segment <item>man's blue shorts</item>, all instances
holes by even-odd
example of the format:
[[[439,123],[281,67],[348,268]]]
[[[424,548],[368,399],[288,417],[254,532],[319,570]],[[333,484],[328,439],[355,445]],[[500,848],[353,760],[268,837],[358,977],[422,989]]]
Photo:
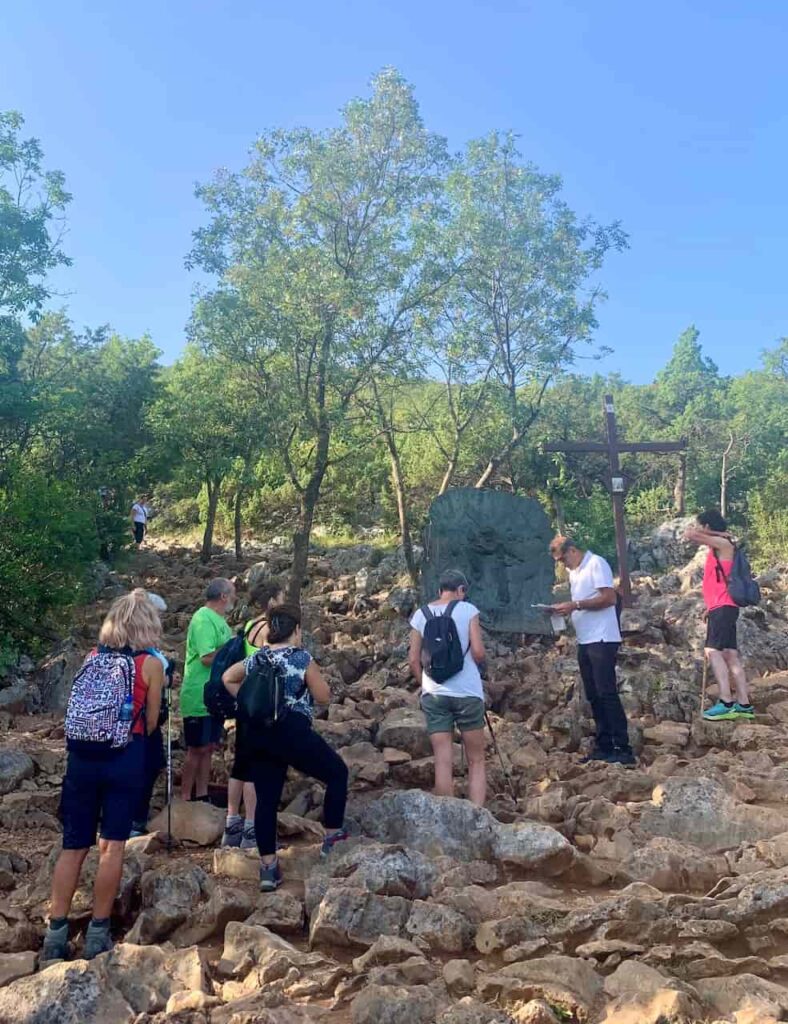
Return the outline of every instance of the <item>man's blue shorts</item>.
[[[63,849],[85,849],[94,845],[99,827],[101,838],[108,840],[126,841],[131,831],[135,811],[145,781],[145,744],[142,736],[136,736],[122,751],[90,753],[69,751],[63,784],[60,810],[63,823]]]

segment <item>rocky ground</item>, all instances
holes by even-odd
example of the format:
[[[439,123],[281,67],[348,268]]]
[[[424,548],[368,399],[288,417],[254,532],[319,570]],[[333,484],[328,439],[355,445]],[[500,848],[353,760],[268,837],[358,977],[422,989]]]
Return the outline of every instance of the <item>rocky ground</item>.
[[[754,1024],[788,1020],[788,619],[788,570],[762,575],[764,604],[743,613],[740,632],[758,712],[754,723],[704,723],[698,716],[702,662],[698,559],[659,577],[636,573],[636,606],[625,611],[620,677],[640,768],[577,764],[590,739],[590,724],[577,682],[572,639],[489,638],[491,715],[511,787],[492,749],[489,753],[491,796],[486,810],[428,794],[433,769],[414,685],[406,673],[407,617],[415,602],[397,560],[366,545],[313,556],[304,600],[310,644],[332,685],[336,699],[318,726],[351,767],[350,842],[319,863],[321,787],[291,772],[280,822],[286,883],[276,894],[259,895],[255,854],[215,848],[225,816],[219,807],[175,804],[173,815],[174,850],[165,848],[162,815],[150,836],[131,841],[116,911],[118,946],[89,964],[78,958],[82,939],[76,929],[74,960],[34,973],[60,827],[56,817],[63,763],[62,712],[72,677],[112,597],[139,583],[167,597],[165,649],[180,660],[189,616],[211,575],[236,577],[242,600],[251,577],[288,570],[287,550],[270,545],[240,562],[221,554],[202,567],[193,551],[159,545],[141,552],[127,575],[96,572],[96,600],[80,612],[74,635],[38,667],[24,660],[0,685],[0,1024],[301,1024],[493,1024],[732,1022]],[[88,920],[92,859],[72,911],[81,929]],[[215,773],[217,798],[232,759],[232,735]],[[465,771],[458,745],[456,763],[461,795]],[[651,560],[665,574],[663,553]]]

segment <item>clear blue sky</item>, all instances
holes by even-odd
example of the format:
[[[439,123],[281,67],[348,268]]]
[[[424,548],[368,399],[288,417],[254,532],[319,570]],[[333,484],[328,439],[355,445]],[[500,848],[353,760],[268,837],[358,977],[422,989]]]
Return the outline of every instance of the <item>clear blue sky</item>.
[[[663,364],[679,331],[695,321],[707,353],[729,374],[757,364],[760,350],[788,332],[786,289],[788,105],[788,5],[782,0],[664,0],[660,3],[608,0],[536,0],[532,2],[413,0],[275,3],[264,0],[140,0],[132,4],[87,0],[35,0],[4,4],[0,16],[0,108],[21,110],[28,134],[41,138],[49,165],[64,170],[73,197],[67,246],[75,266],[56,278],[77,326],[109,322],[124,335],[150,334],[169,360],[180,350],[195,279],[182,266],[192,231],[203,218],[192,188],[220,166],[239,168],[256,133],[270,126],[330,126],[349,97],[365,93],[371,74],[391,63],[413,83],[427,124],[459,149],[467,139],[497,128],[519,132],[523,153],[544,170],[563,174],[566,197],[577,211],[603,221],[620,219],[631,237],[631,250],[611,258],[601,277],[610,298],[600,311],[599,340],[616,350],[601,366],[645,382]]]

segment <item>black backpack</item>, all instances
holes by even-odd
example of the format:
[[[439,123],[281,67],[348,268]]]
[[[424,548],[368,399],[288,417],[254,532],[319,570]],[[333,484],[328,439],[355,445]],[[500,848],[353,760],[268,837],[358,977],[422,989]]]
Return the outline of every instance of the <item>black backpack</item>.
[[[238,693],[236,718],[240,727],[270,727],[281,721],[290,712],[290,705],[286,698],[287,668],[281,660],[273,656],[269,650],[262,648],[254,657]]]
[[[439,684],[444,682],[461,671],[464,664],[465,653],[462,648],[456,624],[452,616],[453,610],[459,602],[453,599],[446,607],[445,613],[436,614],[426,605],[421,609],[426,621],[424,627],[421,660],[424,670],[434,682]]]
[[[222,682],[222,674],[233,665],[243,660],[245,656],[245,631],[241,629],[217,651],[211,664],[211,673],[209,679],[204,686],[203,699],[206,709],[211,716],[223,719],[232,719],[236,717],[236,699],[231,695]]]
[[[761,600],[761,594],[759,585],[753,577],[752,569],[742,547],[734,543],[734,552],[730,574],[726,576],[719,556],[714,549],[714,555],[717,562],[717,572],[725,582],[729,595],[738,607],[757,606]]]

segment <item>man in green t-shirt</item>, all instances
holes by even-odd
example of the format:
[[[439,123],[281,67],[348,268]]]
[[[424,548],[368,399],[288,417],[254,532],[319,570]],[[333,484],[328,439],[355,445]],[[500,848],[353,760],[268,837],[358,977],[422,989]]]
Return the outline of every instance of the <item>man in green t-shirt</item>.
[[[229,579],[218,578],[211,581],[207,588],[205,604],[192,617],[187,634],[185,663],[180,698],[180,709],[183,717],[186,752],[182,775],[182,798],[190,801],[194,790],[194,800],[207,800],[212,755],[221,740],[223,721],[210,716],[205,706],[203,698],[204,687],[210,677],[211,667],[216,652],[233,634],[225,619],[232,608],[236,597],[235,587]]]

